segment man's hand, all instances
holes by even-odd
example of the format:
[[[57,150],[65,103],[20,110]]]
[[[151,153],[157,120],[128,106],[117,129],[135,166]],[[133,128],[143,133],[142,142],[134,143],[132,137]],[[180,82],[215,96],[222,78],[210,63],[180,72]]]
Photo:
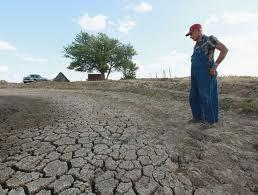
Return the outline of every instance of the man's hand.
[[[213,68],[210,69],[210,74],[211,76],[215,76],[216,74],[216,70],[218,65],[217,64],[213,64],[215,65],[211,67]]]

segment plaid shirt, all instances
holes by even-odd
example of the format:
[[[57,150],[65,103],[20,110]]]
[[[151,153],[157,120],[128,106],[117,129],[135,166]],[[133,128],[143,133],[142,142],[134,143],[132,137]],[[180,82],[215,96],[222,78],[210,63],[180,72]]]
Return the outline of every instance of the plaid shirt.
[[[207,56],[210,62],[212,62],[214,59],[215,46],[219,43],[218,39],[215,37],[211,35],[211,36],[202,35],[202,37],[200,41],[195,45],[194,49],[199,48],[197,47],[202,47],[202,48],[204,52]]]

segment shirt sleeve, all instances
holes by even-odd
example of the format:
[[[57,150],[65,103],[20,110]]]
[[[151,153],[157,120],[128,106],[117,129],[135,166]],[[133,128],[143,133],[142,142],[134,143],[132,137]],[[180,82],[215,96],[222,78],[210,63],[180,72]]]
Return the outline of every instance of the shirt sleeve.
[[[212,47],[214,48],[217,44],[218,46],[219,40],[214,36],[212,35],[208,37],[208,44]]]

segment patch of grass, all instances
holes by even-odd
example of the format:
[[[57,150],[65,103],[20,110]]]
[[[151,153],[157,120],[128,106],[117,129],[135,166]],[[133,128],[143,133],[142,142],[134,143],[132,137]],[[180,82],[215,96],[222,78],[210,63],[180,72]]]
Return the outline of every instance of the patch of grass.
[[[245,99],[247,100],[243,100],[240,105],[241,112],[246,113],[258,113],[258,110],[257,101],[256,101],[252,99]]]
[[[255,99],[247,98],[242,98],[224,97],[226,98],[221,98],[220,103],[221,110],[222,109],[226,111],[232,110],[236,110],[243,113],[248,114],[253,114],[258,113],[258,105],[256,100]]]
[[[228,98],[224,98],[220,100],[220,105],[221,109],[225,110],[226,111],[227,111],[236,107],[235,104],[235,102],[233,98],[227,97]]]

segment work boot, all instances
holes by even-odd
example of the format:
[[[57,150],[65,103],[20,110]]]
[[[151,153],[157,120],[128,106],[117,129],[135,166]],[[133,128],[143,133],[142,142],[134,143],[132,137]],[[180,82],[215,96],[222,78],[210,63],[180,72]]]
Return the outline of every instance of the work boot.
[[[197,123],[201,123],[204,122],[200,119],[191,119],[187,122],[190,123],[195,123],[193,124]]]
[[[201,123],[201,125],[200,129],[205,130],[206,129],[210,129],[216,127],[216,123],[210,123],[206,121],[205,121]]]

